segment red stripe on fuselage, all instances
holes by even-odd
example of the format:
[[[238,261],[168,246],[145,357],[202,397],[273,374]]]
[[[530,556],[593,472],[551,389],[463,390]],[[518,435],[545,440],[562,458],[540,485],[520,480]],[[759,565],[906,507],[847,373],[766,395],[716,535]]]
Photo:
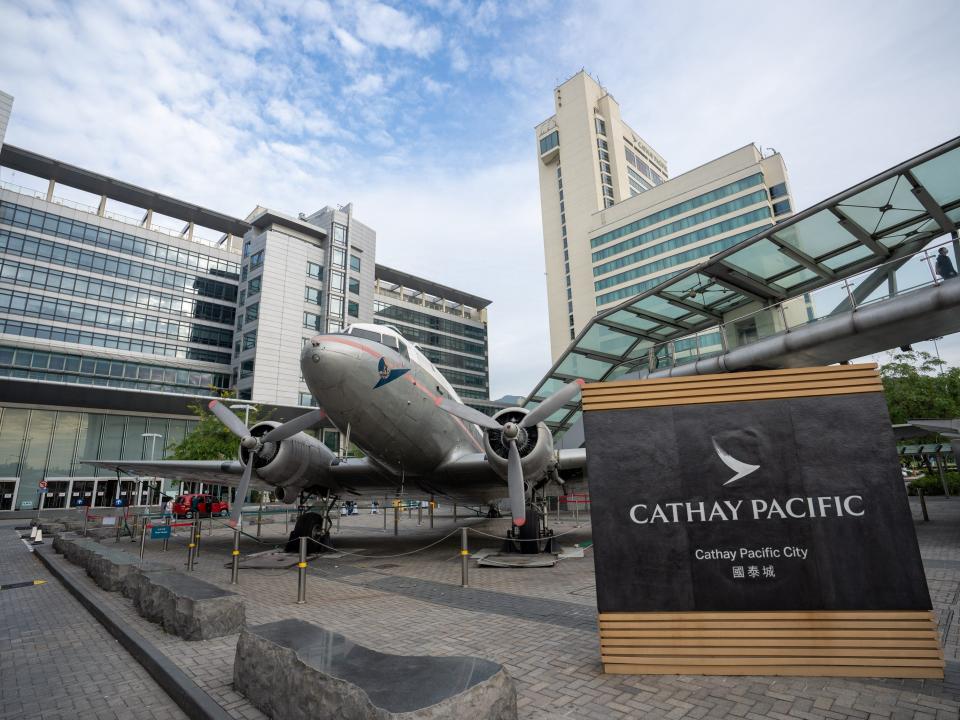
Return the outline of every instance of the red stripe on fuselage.
[[[331,342],[343,344],[360,350],[378,359],[383,357],[384,353],[378,352],[363,344],[340,336],[319,336],[318,342]],[[419,382],[412,373],[403,374],[402,378],[410,382],[430,399],[436,405],[438,400],[437,396]],[[482,448],[478,443],[476,438],[457,416],[449,415],[462,430],[466,436],[478,451],[483,452]],[[415,364],[411,360],[411,365]]]

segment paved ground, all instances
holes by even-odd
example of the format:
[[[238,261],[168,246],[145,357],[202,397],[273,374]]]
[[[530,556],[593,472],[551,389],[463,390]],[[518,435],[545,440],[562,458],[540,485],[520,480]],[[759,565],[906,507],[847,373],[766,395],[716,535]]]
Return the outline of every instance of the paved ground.
[[[604,676],[598,654],[592,553],[563,561],[555,568],[518,570],[470,567],[470,588],[460,588],[459,538],[449,517],[438,518],[434,530],[416,524],[417,513],[402,518],[400,538],[392,537],[392,514],[385,534],[381,516],[362,515],[342,519],[336,546],[350,553],[311,561],[306,605],[296,606],[296,575],[294,570],[244,570],[239,588],[229,586],[229,532],[204,533],[198,570],[200,576],[245,595],[250,625],[294,616],[315,622],[379,650],[403,654],[476,655],[503,663],[517,682],[521,718],[824,718],[957,719],[960,712],[960,500],[928,499],[932,522],[916,524],[948,662],[947,681],[848,680],[831,678],[714,678],[694,676]],[[263,717],[230,687],[236,636],[187,644],[137,617],[130,602],[115,594],[100,593],[104,603],[171,657],[236,718]],[[470,548],[496,547],[496,540],[478,534],[502,535],[509,522],[472,519]],[[566,518],[555,526],[564,545],[589,541],[589,526]],[[243,553],[265,549],[285,537],[283,521],[262,527],[263,546],[244,538]],[[148,543],[147,555],[167,562],[185,560],[185,536],[171,540],[169,553],[160,552],[160,542]],[[450,533],[450,537],[424,551],[417,551]],[[90,584],[81,571],[73,571],[78,581]]]
[[[148,718],[178,719],[185,717],[173,702],[142,668],[45,569],[22,543],[14,527],[24,521],[0,521],[0,585],[39,580],[47,583],[0,591],[0,719],[41,718],[45,720],[83,718],[125,719]]]

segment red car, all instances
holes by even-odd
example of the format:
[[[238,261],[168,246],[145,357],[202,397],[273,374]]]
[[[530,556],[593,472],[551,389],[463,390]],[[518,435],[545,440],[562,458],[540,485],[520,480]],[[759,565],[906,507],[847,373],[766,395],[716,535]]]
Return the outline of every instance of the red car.
[[[172,511],[174,516],[178,518],[192,518],[198,516],[210,516],[214,515],[225,516],[229,515],[229,508],[228,503],[222,501],[209,494],[185,494],[176,498],[173,503]]]

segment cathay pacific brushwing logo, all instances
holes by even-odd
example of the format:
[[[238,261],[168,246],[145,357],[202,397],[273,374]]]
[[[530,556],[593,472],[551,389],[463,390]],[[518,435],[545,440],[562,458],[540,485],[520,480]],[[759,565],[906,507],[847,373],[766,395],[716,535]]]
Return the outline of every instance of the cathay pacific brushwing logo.
[[[391,368],[383,356],[378,363],[378,373],[380,377],[379,381],[375,384],[374,389],[378,388],[392,381],[408,372],[410,368]]]
[[[737,459],[722,449],[715,438],[712,438],[713,446],[721,461],[737,474],[722,484],[725,486],[745,477],[759,469],[759,465],[748,464]]]

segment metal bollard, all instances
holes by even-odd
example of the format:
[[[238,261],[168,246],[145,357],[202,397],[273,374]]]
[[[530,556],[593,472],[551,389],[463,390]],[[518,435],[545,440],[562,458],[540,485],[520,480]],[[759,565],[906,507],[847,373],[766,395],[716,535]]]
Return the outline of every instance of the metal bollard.
[[[462,563],[462,587],[467,587],[469,578],[469,563],[468,536],[468,528],[464,527],[461,531],[461,549],[460,551]]]
[[[87,529],[88,517],[89,517],[87,509],[85,507],[84,512],[82,534],[85,538],[87,534]]]
[[[169,539],[169,535],[163,539],[162,551],[166,552],[168,549]],[[171,525],[171,520],[170,516],[164,517],[165,525]]]
[[[196,547],[195,543],[196,527],[196,520],[194,520],[190,527],[190,533],[188,546],[187,567],[188,571],[193,571],[195,560],[195,551]]]
[[[387,529],[387,514],[386,510],[387,506],[387,500],[385,497],[385,501],[383,507],[383,532],[386,533]]]
[[[307,564],[306,560],[307,554],[307,537],[302,535],[299,539],[298,586],[298,595],[297,604],[304,604],[306,595],[306,574]]]
[[[456,524],[458,519],[457,514],[457,505],[455,502],[453,505],[453,520],[454,524]]]
[[[261,503],[258,509],[257,518],[257,538],[261,538],[262,520],[262,513],[263,507]]]
[[[418,526],[422,525],[422,503],[418,503],[418,520],[417,522]]]
[[[394,535],[396,536],[398,535],[399,517],[400,510],[399,505],[394,505]]]
[[[147,522],[143,522],[143,528],[141,534],[141,539],[139,553],[139,557],[142,562],[144,556],[145,544],[147,532],[150,526]]]
[[[194,521],[195,525],[191,529],[195,538],[195,558],[199,558],[200,552],[200,544],[202,529],[202,521],[199,517]]]
[[[431,495],[428,513],[429,515],[429,525],[432,530],[434,527],[434,516],[435,502],[434,497],[435,496]]]
[[[230,583],[236,585],[239,581],[239,557],[240,553],[239,549],[240,535],[240,528],[235,526],[232,553],[231,579]]]

